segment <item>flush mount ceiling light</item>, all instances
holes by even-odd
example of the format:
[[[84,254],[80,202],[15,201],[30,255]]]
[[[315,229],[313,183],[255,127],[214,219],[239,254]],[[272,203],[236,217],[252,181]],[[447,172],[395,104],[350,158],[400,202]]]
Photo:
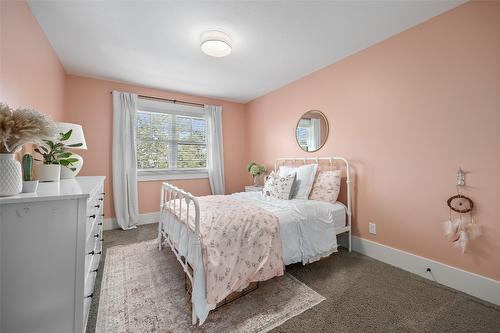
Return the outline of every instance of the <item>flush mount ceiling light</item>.
[[[231,52],[231,40],[229,36],[223,32],[214,30],[204,32],[201,36],[201,50],[206,54],[210,56],[217,57],[223,57],[229,55]]]

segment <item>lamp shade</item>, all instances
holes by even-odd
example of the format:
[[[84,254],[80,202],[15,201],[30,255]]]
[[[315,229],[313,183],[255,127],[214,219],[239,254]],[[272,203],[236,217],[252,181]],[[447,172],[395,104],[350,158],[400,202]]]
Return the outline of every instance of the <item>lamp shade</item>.
[[[83,144],[79,147],[70,147],[68,148],[75,149],[81,149],[86,151],[87,147],[82,127],[81,125],[70,123],[57,123],[58,132],[63,133],[65,133],[72,129],[72,134],[68,140],[64,142],[66,146],[67,146],[74,144],[81,143]]]

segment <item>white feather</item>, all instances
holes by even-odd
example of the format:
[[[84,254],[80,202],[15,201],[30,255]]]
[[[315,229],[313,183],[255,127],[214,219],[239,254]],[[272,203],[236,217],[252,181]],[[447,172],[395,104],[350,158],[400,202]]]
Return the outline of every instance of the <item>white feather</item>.
[[[481,230],[479,225],[473,223],[468,225],[467,225],[466,229],[469,237],[470,239],[474,239],[480,236],[481,234]]]
[[[457,247],[461,248],[463,254],[466,251],[468,243],[468,237],[466,232],[462,230],[463,231],[460,231],[458,240],[456,241],[454,245]]]

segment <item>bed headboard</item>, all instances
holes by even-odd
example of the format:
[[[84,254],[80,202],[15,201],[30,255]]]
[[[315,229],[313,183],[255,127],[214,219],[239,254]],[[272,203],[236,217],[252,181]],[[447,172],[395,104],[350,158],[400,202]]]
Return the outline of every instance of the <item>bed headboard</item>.
[[[278,158],[275,163],[275,170],[278,170],[279,166],[284,165],[290,165],[296,166],[315,163],[319,165],[320,167],[325,165],[333,168],[336,164],[340,163],[345,166],[346,190],[346,199],[347,210],[348,226],[351,226],[352,213],[351,204],[351,190],[350,186],[351,182],[350,173],[350,168],[348,160],[342,157],[297,157],[295,158]]]

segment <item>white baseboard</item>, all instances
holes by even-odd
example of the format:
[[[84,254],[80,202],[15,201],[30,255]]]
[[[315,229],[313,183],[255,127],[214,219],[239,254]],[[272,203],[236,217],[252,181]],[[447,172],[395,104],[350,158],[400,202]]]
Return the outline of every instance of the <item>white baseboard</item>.
[[[383,262],[428,279],[487,301],[500,306],[500,281],[469,272],[429,259],[358,237],[352,236],[352,250]],[[431,268],[431,272],[427,272],[427,268]]]
[[[356,236],[352,236],[352,250],[412,273],[487,301],[500,306],[500,281],[495,280],[429,259],[366,239],[361,238]],[[159,211],[150,213],[140,214],[139,218],[138,225],[154,223],[159,221]],[[118,225],[115,218],[104,220],[104,230],[119,229]],[[431,272],[427,272],[427,268],[431,268]]]
[[[148,224],[158,222],[159,220],[159,212],[153,212],[149,213],[139,214],[139,220],[137,224],[138,225]],[[119,226],[115,218],[106,218],[105,220],[104,218],[103,229],[106,230],[119,229]]]

